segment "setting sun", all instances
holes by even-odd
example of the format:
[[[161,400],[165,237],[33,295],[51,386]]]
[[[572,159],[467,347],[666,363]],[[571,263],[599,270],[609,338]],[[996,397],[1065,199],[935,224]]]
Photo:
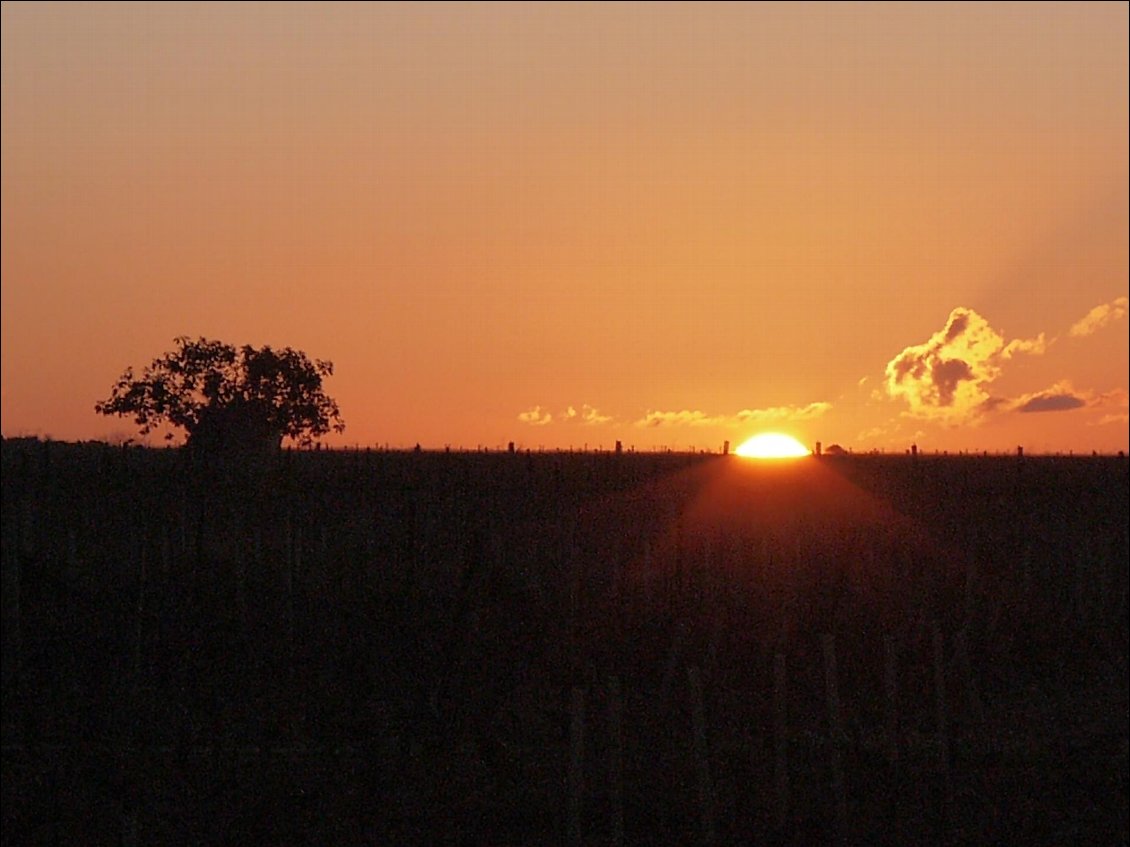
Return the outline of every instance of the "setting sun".
[[[761,433],[750,438],[740,445],[736,450],[737,455],[748,458],[789,458],[806,456],[811,453],[805,446],[791,436],[779,433]]]

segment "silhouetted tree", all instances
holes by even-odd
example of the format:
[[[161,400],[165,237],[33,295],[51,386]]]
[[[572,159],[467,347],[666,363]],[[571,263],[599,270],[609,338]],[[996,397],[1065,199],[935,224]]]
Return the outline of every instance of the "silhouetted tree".
[[[305,447],[330,431],[342,432],[344,428],[337,403],[323,392],[322,379],[333,374],[332,362],[315,359],[312,363],[305,354],[288,347],[277,351],[269,347],[235,346],[203,338],[192,340],[183,336],[175,339],[177,349],[153,361],[138,378],[129,367],[115,385],[109,399],[95,404],[96,412],[107,415],[132,416],[145,435],[164,422],[186,431],[188,446],[208,451],[249,450],[279,447],[285,436]]]

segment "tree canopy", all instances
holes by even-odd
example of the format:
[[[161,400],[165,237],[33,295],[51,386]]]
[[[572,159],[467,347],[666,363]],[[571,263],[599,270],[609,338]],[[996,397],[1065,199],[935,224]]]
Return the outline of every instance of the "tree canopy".
[[[250,449],[280,446],[284,437],[306,447],[328,432],[345,430],[337,403],[323,391],[322,381],[333,374],[332,362],[308,359],[305,353],[287,347],[280,350],[246,345],[239,348],[219,341],[181,336],[175,339],[176,349],[156,359],[137,377],[132,368],[126,368],[108,399],[95,404],[96,413],[133,417],[143,435],[166,423],[187,432],[187,445],[208,450]]]

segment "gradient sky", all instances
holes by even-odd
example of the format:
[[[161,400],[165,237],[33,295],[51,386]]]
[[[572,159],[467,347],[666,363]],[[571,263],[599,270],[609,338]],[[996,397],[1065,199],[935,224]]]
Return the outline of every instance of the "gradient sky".
[[[2,11],[2,433],[74,440],[132,435],[130,422],[93,413],[126,365],[144,366],[182,335],[297,348],[337,366],[326,390],[339,401],[348,429],[330,445],[579,447],[716,448],[766,429],[863,449],[1106,451],[1128,450],[1128,4],[1099,4],[184,4],[4,4]]]

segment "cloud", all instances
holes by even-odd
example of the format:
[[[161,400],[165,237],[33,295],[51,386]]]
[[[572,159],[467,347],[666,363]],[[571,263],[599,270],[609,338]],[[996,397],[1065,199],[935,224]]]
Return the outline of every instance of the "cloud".
[[[1071,337],[1083,337],[1091,335],[1107,325],[1125,317],[1130,306],[1130,300],[1126,297],[1119,297],[1109,303],[1100,305],[1090,310],[1088,314],[1074,324],[1069,331]]]
[[[680,411],[648,411],[644,418],[637,420],[635,426],[646,427],[655,427],[668,425],[685,426],[716,426],[724,419],[710,416],[703,412],[696,410],[682,410]]]
[[[792,406],[784,406],[770,407],[763,409],[744,409],[734,415],[731,422],[735,424],[744,424],[753,422],[762,423],[776,421],[787,421],[810,420],[820,417],[832,408],[832,404],[827,402],[814,402],[802,407]]]
[[[1109,412],[1093,423],[1099,426],[1113,423],[1124,424],[1130,422],[1130,394],[1124,389],[1116,389],[1099,395],[1095,399],[1093,405],[1102,408],[1109,408],[1117,410]]]
[[[1019,353],[1042,354],[1047,346],[1043,333],[1033,339],[1017,339],[1007,343],[975,310],[959,307],[951,312],[945,326],[924,343],[907,347],[887,364],[885,371],[888,397],[904,400],[909,407],[906,414],[913,417],[946,421],[974,421],[995,404],[986,388],[1001,374],[1001,363]]]
[[[607,423],[612,421],[613,417],[609,415],[604,415],[594,408],[586,405],[583,409],[583,418],[586,425],[597,425]]]
[[[520,422],[533,426],[544,426],[554,422],[584,425],[597,425],[612,422],[614,417],[602,413],[594,407],[586,404],[579,411],[573,406],[568,406],[565,411],[560,413],[556,416],[539,405],[518,414],[517,418]]]
[[[1125,424],[1130,422],[1130,413],[1123,412],[1121,413],[1113,413],[1105,415],[1096,422],[1095,425],[1104,425],[1114,423]]]
[[[897,430],[897,427],[893,430],[883,426],[875,427],[859,432],[856,437],[858,441],[867,441],[884,439],[890,437],[893,431]]]
[[[562,414],[561,418],[563,422],[572,423],[578,423],[584,425],[597,425],[607,423],[613,420],[612,416],[602,414],[594,407],[584,404],[579,412],[572,406],[567,407],[566,411]]]
[[[1094,405],[1104,407],[1111,407],[1125,409],[1130,408],[1130,393],[1125,389],[1118,388],[1095,396]]]
[[[732,415],[711,415],[699,410],[661,411],[649,411],[644,418],[636,421],[635,425],[641,427],[678,426],[705,427],[735,427],[755,423],[790,422],[813,419],[821,416],[833,407],[829,402],[815,402],[802,406],[779,406],[760,409],[744,409]]]
[[[921,429],[917,429],[913,432],[904,431],[902,422],[896,418],[881,424],[859,432],[856,436],[857,442],[875,442],[889,444],[908,445],[924,437],[926,433]]]
[[[1040,333],[1035,339],[1016,339],[1008,343],[1002,351],[1002,357],[1008,359],[1018,353],[1022,353],[1032,355],[1040,355],[1044,353],[1051,342],[1046,342],[1044,333]]]
[[[1016,407],[1016,411],[1023,413],[1067,411],[1087,406],[1085,399],[1069,394],[1055,393],[1057,394],[1040,394],[1032,397]]]
[[[543,411],[540,406],[536,406],[531,409],[520,413],[517,417],[520,422],[533,426],[543,426],[552,422],[553,417],[549,412]]]
[[[1123,409],[1127,408],[1127,392],[1120,389],[1102,393],[1074,388],[1069,381],[1064,380],[1040,391],[1024,395],[1007,402],[1006,406],[1010,410],[1022,413],[1054,412],[1069,411],[1085,407],[1100,409],[1108,408]],[[1107,418],[1118,419],[1118,414],[1105,416],[1099,423],[1106,422]]]

